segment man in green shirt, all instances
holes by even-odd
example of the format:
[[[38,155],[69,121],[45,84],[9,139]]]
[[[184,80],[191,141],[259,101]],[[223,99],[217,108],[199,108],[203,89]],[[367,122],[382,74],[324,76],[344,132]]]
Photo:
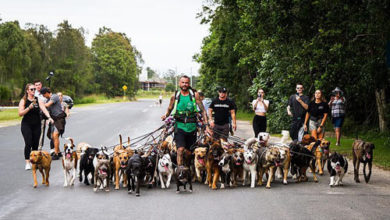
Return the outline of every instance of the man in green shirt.
[[[175,125],[176,126],[175,133],[175,138],[177,149],[177,160],[178,166],[183,165],[183,155],[184,149],[191,150],[190,148],[195,144],[197,137],[197,121],[196,117],[197,109],[197,104],[199,108],[205,121],[204,123],[208,124],[205,110],[201,100],[198,93],[190,88],[190,78],[184,75],[180,79],[179,83],[180,91],[177,92],[171,97],[169,106],[166,114],[161,117],[163,121],[172,113],[176,120]]]

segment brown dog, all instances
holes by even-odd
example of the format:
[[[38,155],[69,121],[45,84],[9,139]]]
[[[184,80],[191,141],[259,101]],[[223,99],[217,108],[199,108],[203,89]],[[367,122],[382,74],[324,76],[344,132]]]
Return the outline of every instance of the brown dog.
[[[232,154],[233,152],[232,160],[233,164],[232,169],[232,178],[231,176],[232,182],[232,186],[237,186],[237,181],[239,178],[242,179],[243,173],[244,154],[244,149],[242,148],[236,148],[235,150],[234,148]]]
[[[319,171],[319,175],[323,175],[323,171],[324,165],[326,161],[329,156],[329,152],[330,142],[324,139],[322,139],[305,146],[305,147],[313,153],[315,157],[316,163],[316,167],[318,167]]]
[[[195,158],[194,156],[195,173],[196,172],[197,181],[200,182],[202,181],[201,172],[206,170],[206,160],[207,148],[205,147],[199,147],[195,149],[194,154]]]
[[[115,151],[114,154],[113,158],[115,177],[115,189],[118,190],[119,188],[119,183],[121,176],[123,180],[123,187],[127,187],[127,181],[126,168],[128,163],[128,159],[134,154],[132,154],[125,150],[120,150],[122,149]]]
[[[280,154],[281,166],[274,170],[280,170],[280,174],[281,172],[283,176],[283,184],[286,185],[288,184],[287,179],[288,172],[290,167],[291,158],[290,153],[290,148],[288,147],[279,146],[277,147],[279,150]],[[274,175],[275,177],[275,174]]]
[[[315,138],[309,134],[307,134],[303,136],[301,143],[303,146],[311,144],[312,142],[316,142],[316,138]]]
[[[352,146],[353,163],[354,167],[354,179],[356,183],[360,183],[359,176],[359,172],[360,162],[364,163],[363,164],[363,172],[366,184],[367,182],[368,184],[371,174],[372,167],[373,153],[374,148],[375,150],[375,146],[373,143],[369,142],[365,142],[361,140],[355,140]],[[369,170],[367,175],[366,171],[366,166],[368,163],[368,168]]]
[[[215,141],[210,147],[209,151],[207,154],[206,166],[207,174],[207,181],[209,185],[212,189],[217,189],[217,185],[216,185],[219,178],[219,168],[218,163],[221,158],[220,158],[223,153],[223,149],[221,145],[220,141]]]
[[[259,157],[258,158],[258,167],[257,165],[258,171],[258,184],[260,187],[263,183],[263,177],[264,173],[268,172],[269,175],[266,187],[267,189],[271,188],[271,181],[273,180],[273,176],[275,172],[276,167],[277,167],[281,166],[280,153],[279,149],[276,147],[270,147],[268,148],[264,147],[260,147],[257,152]]]
[[[49,153],[45,151],[32,151],[30,154],[30,161],[32,164],[32,171],[34,182],[34,183],[33,187],[36,188],[38,184],[37,181],[36,171],[38,168],[42,176],[42,184],[49,186],[49,174],[51,166],[51,163],[52,159]]]

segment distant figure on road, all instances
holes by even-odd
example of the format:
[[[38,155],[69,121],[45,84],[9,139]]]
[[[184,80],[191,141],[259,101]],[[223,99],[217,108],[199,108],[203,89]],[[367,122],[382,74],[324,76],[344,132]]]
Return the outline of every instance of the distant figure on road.
[[[184,149],[191,151],[193,146],[196,141],[197,137],[197,120],[196,116],[197,112],[197,105],[198,105],[205,121],[204,123],[207,124],[207,119],[205,110],[199,96],[198,92],[194,91],[189,85],[190,79],[188,76],[184,75],[179,80],[180,91],[176,91],[174,95],[171,97],[168,109],[166,114],[161,117],[162,120],[164,120],[172,113],[176,120],[175,125],[175,131],[174,135],[176,143],[177,149],[177,162],[178,166],[184,165],[189,166],[189,164],[184,164],[183,157]],[[185,162],[190,163],[190,160]]]
[[[65,130],[65,128],[66,120],[65,122],[66,115],[62,108],[59,96],[56,94],[52,94],[49,88],[43,88],[41,89],[41,93],[47,100],[45,107],[49,109],[50,113],[50,116],[54,119],[54,123],[49,124],[48,134],[49,133],[50,133],[49,138],[53,139],[54,145],[54,154],[52,157],[53,160],[58,160],[61,155],[60,153],[59,144],[59,136],[63,134]]]
[[[257,99],[253,100],[252,103],[252,108],[255,112],[255,115],[253,119],[253,128],[255,136],[256,138],[260,132],[266,132],[267,126],[267,121],[266,114],[268,110],[269,104],[269,100],[265,100],[265,94],[264,90],[260,88],[258,91],[257,95]]]
[[[296,83],[296,89],[297,93],[290,96],[289,100],[288,101],[287,112],[289,116],[292,116],[292,121],[291,125],[290,134],[291,138],[293,141],[298,140],[298,133],[304,122],[306,112],[308,108],[309,100],[308,96],[303,95],[303,92],[304,88],[302,84],[298,83],[297,85]]]
[[[317,139],[323,139],[325,131],[324,126],[325,123],[328,115],[329,109],[328,103],[326,103],[326,101],[323,95],[321,90],[316,90],[314,96],[309,104],[305,119],[304,126],[305,131],[307,131],[307,122],[309,122],[309,131],[311,132],[311,136],[312,136]]]
[[[237,127],[236,122],[235,110],[235,105],[232,100],[227,98],[227,89],[223,87],[218,90],[219,96],[213,100],[209,107],[209,117],[210,125],[213,130],[214,135],[213,136],[217,139],[221,138],[226,141],[229,135],[230,128],[229,123],[229,117],[233,118],[232,119],[232,127],[235,132]],[[214,114],[214,120],[213,117],[213,112]]]
[[[344,95],[343,97],[343,92],[340,88],[336,87],[332,92],[332,94],[330,102],[328,103],[331,109],[332,123],[333,123],[336,136],[336,146],[340,146],[341,128],[343,124],[345,116],[345,103],[346,101]]]
[[[18,111],[19,116],[23,116],[21,124],[21,131],[24,139],[25,145],[24,153],[26,165],[25,166],[26,171],[31,169],[30,159],[29,161],[31,150],[37,150],[39,145],[39,140],[41,132],[41,127],[40,108],[44,114],[49,118],[49,121],[54,122],[50,117],[49,113],[45,107],[43,102],[34,96],[36,89],[34,84],[28,83],[25,88],[25,92],[23,97],[20,101]]]
[[[160,92],[159,99],[159,104],[161,108],[163,98],[162,94]]]

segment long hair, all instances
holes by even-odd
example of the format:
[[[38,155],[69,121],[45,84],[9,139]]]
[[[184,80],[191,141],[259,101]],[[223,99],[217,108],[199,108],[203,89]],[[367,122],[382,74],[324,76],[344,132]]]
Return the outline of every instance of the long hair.
[[[314,91],[317,92],[315,91],[320,91],[321,95],[320,99],[321,99],[322,102],[326,102],[326,100],[324,96],[322,91],[320,89],[318,89]],[[315,99],[315,92],[314,94],[314,95],[313,95],[311,100],[314,101],[315,101],[316,97]]]
[[[25,103],[26,103],[28,95],[28,93],[27,92],[30,86],[34,86],[35,85],[31,83],[27,83],[25,89],[23,99]]]

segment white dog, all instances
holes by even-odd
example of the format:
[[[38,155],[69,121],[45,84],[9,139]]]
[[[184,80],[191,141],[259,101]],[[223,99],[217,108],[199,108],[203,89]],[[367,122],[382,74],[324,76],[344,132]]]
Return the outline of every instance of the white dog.
[[[243,177],[243,186],[245,186],[246,182],[246,178],[248,173],[250,173],[251,179],[251,188],[254,188],[255,186],[256,177],[257,173],[256,166],[257,168],[257,153],[252,149],[254,148],[248,148],[248,149],[244,151]]]
[[[169,188],[171,180],[171,178],[173,174],[172,162],[169,153],[165,154],[164,154],[162,158],[159,159],[158,166],[159,176],[161,184],[161,188],[163,189],[165,188]]]
[[[268,140],[270,139],[270,137],[269,133],[265,132],[261,132],[257,135],[259,136],[257,137],[259,142],[261,146],[266,146],[267,148],[268,144]]]
[[[77,163],[78,159],[76,152],[74,150],[75,144],[74,146],[73,139],[71,138],[66,138],[66,139],[71,141],[71,143],[64,144],[64,152],[62,160],[62,162],[64,173],[64,187],[71,186],[73,186],[76,175],[76,170],[78,162]]]

